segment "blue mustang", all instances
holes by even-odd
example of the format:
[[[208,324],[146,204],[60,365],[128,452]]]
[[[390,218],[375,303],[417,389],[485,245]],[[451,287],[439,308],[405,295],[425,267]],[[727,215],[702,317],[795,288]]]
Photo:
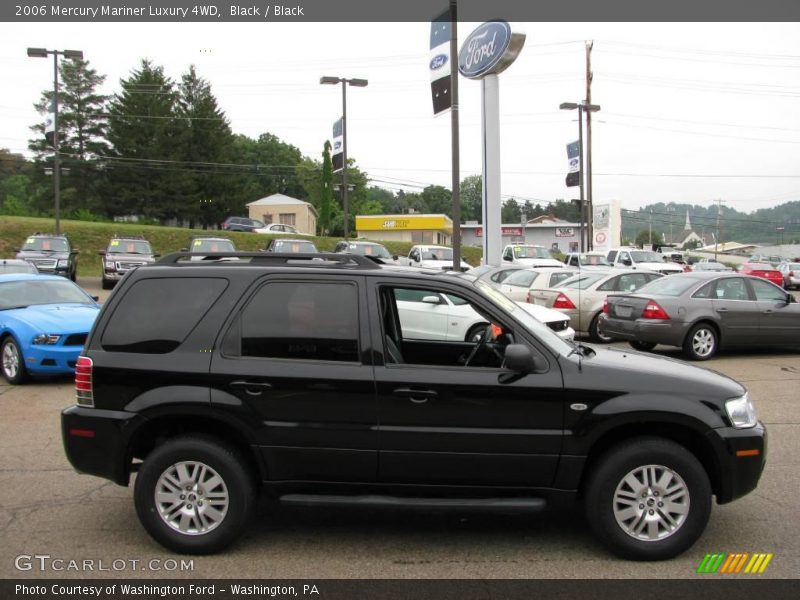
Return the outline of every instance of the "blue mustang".
[[[11,384],[20,384],[30,375],[65,374],[74,372],[75,364],[100,308],[96,301],[78,286],[70,281],[58,276],[25,274],[0,274],[0,365],[4,377]]]

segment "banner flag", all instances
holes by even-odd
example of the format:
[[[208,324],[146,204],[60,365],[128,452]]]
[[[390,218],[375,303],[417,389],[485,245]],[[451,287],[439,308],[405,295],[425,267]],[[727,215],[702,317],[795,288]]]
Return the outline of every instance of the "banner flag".
[[[434,116],[450,109],[452,105],[451,84],[450,43],[452,32],[450,9],[435,18],[431,23],[429,67],[431,78],[431,88]]]
[[[332,164],[333,170],[334,173],[342,170],[343,166],[343,125],[341,117],[334,123],[333,128]]]

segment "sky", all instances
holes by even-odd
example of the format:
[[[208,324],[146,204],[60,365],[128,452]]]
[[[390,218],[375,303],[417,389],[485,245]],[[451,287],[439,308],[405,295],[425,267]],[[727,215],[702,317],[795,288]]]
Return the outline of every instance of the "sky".
[[[592,125],[593,193],[595,203],[619,198],[623,208],[635,209],[658,201],[710,205],[720,198],[731,208],[746,212],[800,199],[800,23],[521,23],[511,22],[512,30],[528,36],[517,61],[499,76],[502,198],[543,203],[578,197],[578,189],[565,187],[567,168],[566,144],[578,138],[577,113],[558,110],[561,102],[581,102],[585,97],[585,42],[592,39],[592,103],[602,106]],[[369,79],[367,88],[347,88],[348,154],[375,184],[392,190],[419,191],[431,183],[451,188],[450,117],[432,115],[429,69],[429,23],[178,23],[0,23],[0,67],[4,78],[0,100],[0,147],[27,154],[30,126],[44,119],[32,108],[44,89],[52,89],[53,59],[27,58],[27,46],[82,50],[91,67],[108,77],[102,91],[112,94],[145,57],[164,67],[167,75],[177,81],[191,64],[208,80],[234,131],[254,138],[268,131],[312,158],[320,159],[324,140],[332,138],[331,126],[341,113],[341,87],[319,85],[321,75]],[[461,178],[481,172],[480,82],[459,78]],[[478,23],[459,23],[459,46]]]

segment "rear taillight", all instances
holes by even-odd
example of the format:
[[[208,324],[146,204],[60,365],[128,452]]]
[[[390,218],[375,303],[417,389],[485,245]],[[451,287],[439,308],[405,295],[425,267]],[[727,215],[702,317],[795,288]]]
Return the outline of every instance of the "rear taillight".
[[[572,301],[568,297],[562,293],[559,293],[558,297],[555,300],[553,306],[554,309],[574,309],[576,308]]]
[[[604,314],[609,314],[609,310],[608,301],[606,297],[603,302],[603,306],[602,311]]]
[[[94,407],[93,394],[93,385],[92,378],[93,362],[89,357],[79,356],[76,364],[75,377],[76,401],[78,405]]]
[[[648,319],[667,320],[670,318],[666,312],[657,302],[650,300],[645,307],[642,313],[642,318]]]

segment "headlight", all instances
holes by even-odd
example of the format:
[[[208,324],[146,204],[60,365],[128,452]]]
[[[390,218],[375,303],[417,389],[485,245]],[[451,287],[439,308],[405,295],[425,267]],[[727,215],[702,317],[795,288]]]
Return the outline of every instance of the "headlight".
[[[105,261],[105,267],[108,269],[114,269],[115,265],[116,264],[112,261]]]
[[[45,334],[39,334],[33,338],[32,343],[35,345],[53,345],[57,343],[60,339],[61,335]]]
[[[69,263],[69,259],[59,259],[57,264],[58,268],[64,268],[68,267]]]
[[[753,404],[750,400],[747,393],[743,396],[726,401],[725,406],[729,417],[734,427],[740,429],[754,427],[757,423],[757,415],[756,410]]]

